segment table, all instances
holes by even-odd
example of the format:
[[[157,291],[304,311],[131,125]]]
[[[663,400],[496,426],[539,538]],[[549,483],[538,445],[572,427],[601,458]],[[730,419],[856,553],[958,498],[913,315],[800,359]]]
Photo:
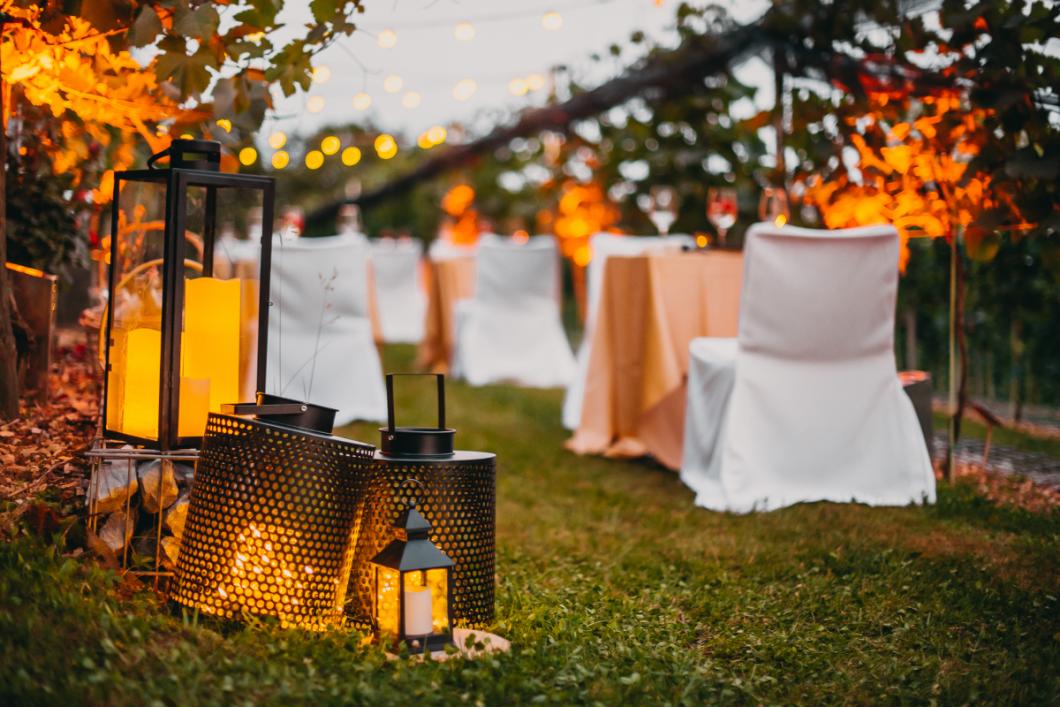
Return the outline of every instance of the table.
[[[610,257],[606,262],[599,308],[592,337],[580,425],[565,446],[578,454],[601,454],[612,457],[636,457],[649,454],[666,467],[679,469],[681,461],[689,342],[701,336],[736,337],[744,260],[741,252],[716,250],[704,253],[657,254]]]
[[[473,256],[462,256],[430,262],[428,270],[426,318],[424,336],[417,355],[417,368],[437,373],[448,373],[453,354],[455,335],[455,305],[460,300],[469,298],[474,294],[475,278],[475,260]]]

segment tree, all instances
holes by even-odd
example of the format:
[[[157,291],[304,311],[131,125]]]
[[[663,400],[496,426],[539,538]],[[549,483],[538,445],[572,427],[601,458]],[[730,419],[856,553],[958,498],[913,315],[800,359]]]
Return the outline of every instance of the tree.
[[[36,118],[37,124],[21,126],[35,136],[33,149],[45,154],[56,172],[73,175],[75,191],[94,183],[92,203],[97,207],[110,199],[113,170],[126,168],[145,155],[140,144],[155,152],[167,142],[167,135],[196,130],[233,146],[246,143],[270,106],[269,86],[278,85],[287,96],[310,85],[312,56],[337,38],[354,31],[353,14],[362,10],[361,0],[314,0],[310,5],[315,23],[306,27],[305,33],[281,44],[274,43],[283,0],[231,0],[223,3],[198,0],[84,0],[77,12],[64,12],[64,4],[54,1],[0,0],[3,36],[0,48],[0,82],[4,97],[2,150],[6,157],[6,136],[10,120]],[[18,395],[8,302],[11,293],[4,273],[0,271],[0,420],[18,414]],[[141,67],[129,50],[149,46],[158,51],[147,67]],[[6,230],[0,228],[0,262],[6,259]],[[4,196],[0,196],[0,226],[4,225]],[[47,109],[33,113],[20,110],[23,105]]]

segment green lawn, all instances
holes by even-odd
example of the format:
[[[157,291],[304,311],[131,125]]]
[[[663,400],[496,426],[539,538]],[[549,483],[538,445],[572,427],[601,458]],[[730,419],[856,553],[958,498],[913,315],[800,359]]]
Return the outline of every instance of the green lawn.
[[[223,632],[185,623],[146,593],[123,597],[112,574],[84,561],[64,558],[30,539],[0,546],[0,704],[38,703],[177,704],[496,704],[525,703],[682,704],[788,702],[1004,702],[1056,704],[1060,693],[1060,514],[1044,516],[992,505],[965,486],[940,488],[938,505],[925,508],[881,509],[829,504],[803,505],[767,515],[735,517],[698,510],[674,474],[648,464],[576,457],[561,449],[565,434],[558,423],[561,392],[449,385],[450,415],[460,447],[499,453],[497,632],[513,641],[512,654],[478,661],[415,665],[387,661],[378,648],[360,646],[360,636],[340,631],[318,636],[262,624]],[[429,420],[432,402],[401,394],[409,422]],[[394,371],[409,365],[412,351],[407,346],[386,352]],[[374,442],[373,426],[346,429]]]

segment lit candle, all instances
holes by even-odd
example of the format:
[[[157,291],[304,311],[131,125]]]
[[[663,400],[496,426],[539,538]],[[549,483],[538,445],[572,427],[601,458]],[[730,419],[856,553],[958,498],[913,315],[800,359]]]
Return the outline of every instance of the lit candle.
[[[204,277],[185,280],[184,330],[182,340],[182,374],[188,378],[209,380],[209,411],[219,412],[221,404],[236,402],[242,399],[240,372],[241,305],[243,286],[239,279],[222,280],[214,278]]]
[[[137,328],[128,332],[126,343],[126,372],[122,432],[157,440],[159,401],[161,345],[161,333],[158,329]]]
[[[433,630],[432,605],[431,591],[425,587],[421,589],[407,589],[405,595],[405,634],[409,636],[425,636],[431,634]]]

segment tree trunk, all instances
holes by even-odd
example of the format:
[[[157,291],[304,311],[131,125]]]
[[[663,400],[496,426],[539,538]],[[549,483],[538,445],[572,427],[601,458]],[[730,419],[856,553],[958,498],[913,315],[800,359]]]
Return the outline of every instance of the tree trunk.
[[[0,419],[5,420],[17,417],[19,410],[19,397],[17,369],[17,352],[11,322],[11,289],[7,270],[5,265],[7,261],[6,200],[7,155],[6,122],[1,119],[4,114],[3,98],[4,89],[0,82],[0,124],[0,157],[3,161],[3,170],[0,170]]]
[[[954,437],[952,443],[955,447],[959,440],[963,418],[963,414],[968,402],[968,396],[967,391],[969,366],[966,328],[965,323],[965,307],[967,296],[967,286],[964,262],[958,247],[955,243],[956,257],[956,310],[955,314],[957,339],[959,355],[958,367],[959,371],[957,399],[957,407],[954,413]]]

